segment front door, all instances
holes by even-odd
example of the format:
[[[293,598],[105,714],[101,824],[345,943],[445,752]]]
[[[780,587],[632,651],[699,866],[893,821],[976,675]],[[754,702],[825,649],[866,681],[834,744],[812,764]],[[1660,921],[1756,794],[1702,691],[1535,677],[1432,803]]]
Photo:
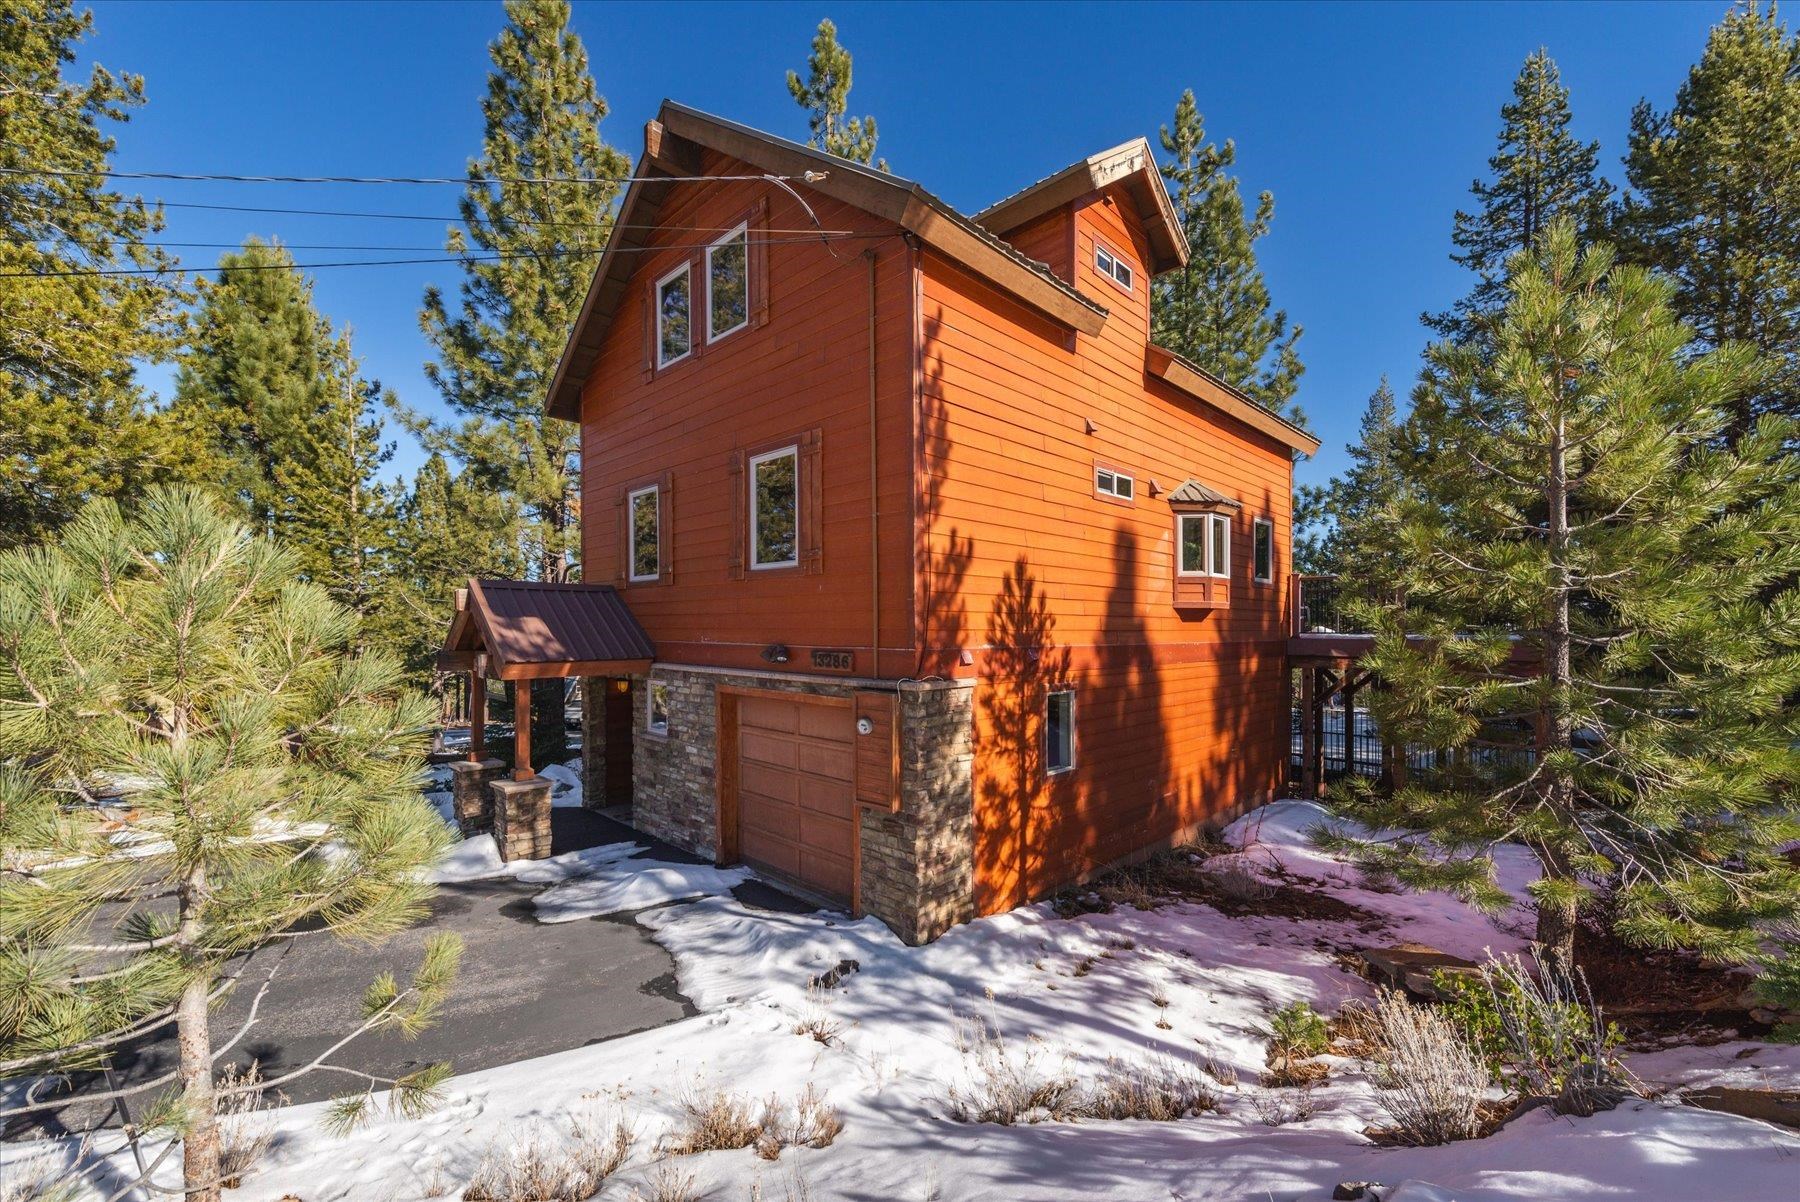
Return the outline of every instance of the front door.
[[[605,771],[604,775],[605,803],[608,807],[630,805],[632,801],[633,775],[632,755],[635,711],[630,681],[625,678],[613,678],[603,681],[605,691],[603,735],[604,739]]]

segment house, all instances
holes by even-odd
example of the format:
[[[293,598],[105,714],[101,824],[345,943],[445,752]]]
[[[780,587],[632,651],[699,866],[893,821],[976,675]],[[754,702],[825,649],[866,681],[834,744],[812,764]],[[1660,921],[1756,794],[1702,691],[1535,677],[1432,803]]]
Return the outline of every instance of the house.
[[[549,391],[548,413],[581,424],[584,586],[473,583],[450,653],[498,678],[589,677],[585,748],[590,805],[627,805],[636,828],[722,862],[742,861],[923,942],[964,919],[1013,907],[1278,796],[1285,774],[1292,461],[1318,442],[1150,339],[1150,281],[1189,255],[1147,142],[1140,139],[1076,163],[968,218],[910,181],[665,101]]]

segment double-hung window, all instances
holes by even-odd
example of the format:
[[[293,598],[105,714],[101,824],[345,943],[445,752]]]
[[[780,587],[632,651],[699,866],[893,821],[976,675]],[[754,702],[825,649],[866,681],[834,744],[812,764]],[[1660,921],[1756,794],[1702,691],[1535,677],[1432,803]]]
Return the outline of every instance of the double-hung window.
[[[749,461],[750,565],[753,569],[792,567],[799,563],[799,451],[797,446],[790,446],[752,457]]]
[[[690,266],[685,263],[657,281],[655,292],[655,300],[657,331],[657,367],[666,367],[687,357],[692,352],[692,291]]]
[[[709,342],[718,340],[748,325],[750,320],[748,280],[749,276],[747,225],[741,224],[708,247],[706,258],[708,315],[707,337]]]
[[[655,581],[661,573],[661,518],[660,489],[654,484],[632,491],[627,498],[629,529],[629,580],[633,582]]]
[[[667,735],[669,728],[668,693],[668,684],[664,681],[652,678],[648,682],[646,690],[646,728],[649,733],[660,735]]]
[[[1059,689],[1049,693],[1046,699],[1044,734],[1046,773],[1053,774],[1068,771],[1074,767],[1075,757],[1074,731],[1075,713],[1075,695],[1073,689]]]
[[[1253,580],[1257,583],[1270,583],[1273,579],[1273,523],[1267,519],[1256,519],[1253,524],[1253,541],[1252,546],[1253,568]]]
[[[1208,513],[1183,513],[1178,515],[1179,575],[1193,577],[1228,577],[1230,573],[1230,519],[1227,515]]]

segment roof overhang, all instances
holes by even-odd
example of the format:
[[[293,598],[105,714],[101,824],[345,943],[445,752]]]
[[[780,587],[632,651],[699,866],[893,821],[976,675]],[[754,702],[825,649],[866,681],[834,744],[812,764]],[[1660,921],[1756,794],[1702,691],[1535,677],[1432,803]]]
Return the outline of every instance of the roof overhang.
[[[645,126],[645,146],[549,389],[545,411],[552,417],[578,421],[582,388],[629,286],[635,250],[645,245],[656,224],[658,213],[676,179],[703,174],[702,149],[727,155],[773,176],[816,176],[795,184],[889,221],[918,237],[925,245],[1004,290],[1060,327],[1093,336],[1101,331],[1108,312],[1049,271],[911,181],[666,100],[657,118]]]
[[[1190,361],[1164,348],[1149,343],[1146,353],[1146,370],[1149,375],[1163,381],[1189,397],[1195,399],[1294,450],[1310,456],[1319,450],[1320,440],[1260,405],[1240,391],[1225,383]]]
[[[577,676],[612,676],[646,672],[654,659],[654,647],[618,592],[609,585],[471,579],[467,588],[457,590],[456,609],[436,664],[443,671],[474,671],[483,676],[505,681]]]
[[[1105,188],[1120,186],[1131,199],[1150,241],[1152,252],[1150,266],[1153,276],[1185,265],[1189,256],[1189,244],[1165,188],[1149,143],[1140,137],[1077,162],[974,215],[975,222],[1002,237],[1053,210]]]

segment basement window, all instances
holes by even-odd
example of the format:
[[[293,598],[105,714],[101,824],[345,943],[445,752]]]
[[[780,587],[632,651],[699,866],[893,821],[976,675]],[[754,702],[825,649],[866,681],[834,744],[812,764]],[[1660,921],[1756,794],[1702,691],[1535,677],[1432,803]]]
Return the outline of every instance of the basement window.
[[[747,225],[741,224],[707,248],[708,342],[715,341],[749,324]]]
[[[669,728],[668,701],[668,686],[666,682],[655,679],[648,680],[646,692],[646,731],[652,734],[667,735]]]
[[[1071,770],[1074,765],[1074,747],[1075,693],[1070,689],[1051,691],[1046,700],[1045,727],[1045,760],[1047,773],[1054,774]]]
[[[653,485],[630,492],[627,499],[630,528],[630,560],[629,579],[633,582],[655,581],[660,575],[660,496],[658,486]]]
[[[1130,502],[1134,494],[1134,478],[1109,468],[1097,466],[1095,470],[1095,490],[1100,495]]]
[[[687,357],[692,349],[691,312],[691,282],[689,265],[684,264],[656,282],[657,362],[659,367],[666,367]]]
[[[1271,583],[1273,578],[1273,523],[1266,519],[1256,519],[1253,524],[1253,580],[1257,583]]]
[[[1178,572],[1181,576],[1200,577],[1228,577],[1230,521],[1226,514],[1184,513],[1177,516],[1179,557]]]
[[[753,457],[749,462],[751,568],[756,569],[791,567],[798,565],[798,447],[790,446]]]
[[[1095,258],[1096,270],[1127,292],[1133,291],[1134,273],[1132,267],[1102,245],[1095,243]]]

